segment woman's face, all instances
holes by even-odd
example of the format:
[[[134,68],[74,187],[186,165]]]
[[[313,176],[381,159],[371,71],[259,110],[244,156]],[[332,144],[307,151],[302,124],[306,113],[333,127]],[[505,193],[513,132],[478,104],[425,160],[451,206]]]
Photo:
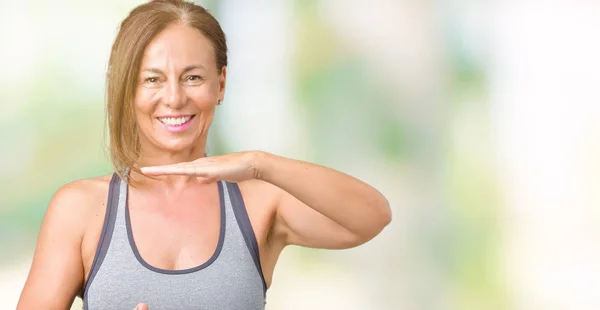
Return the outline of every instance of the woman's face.
[[[203,146],[213,117],[215,106],[223,98],[225,85],[226,72],[217,70],[215,60],[213,46],[197,29],[182,24],[173,24],[157,35],[146,48],[142,59],[134,102],[134,109],[142,151],[163,151],[175,153]]]

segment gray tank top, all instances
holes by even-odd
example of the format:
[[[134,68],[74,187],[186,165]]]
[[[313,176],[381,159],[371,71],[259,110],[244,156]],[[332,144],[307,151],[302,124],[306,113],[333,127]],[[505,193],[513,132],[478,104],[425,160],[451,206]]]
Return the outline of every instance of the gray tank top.
[[[101,235],[88,280],[84,287],[82,296],[84,309],[94,310],[98,309],[131,310],[140,302],[148,304],[150,310],[213,309],[264,309],[266,302],[266,285],[261,269],[257,242],[249,220],[239,188],[236,183],[218,181],[221,213],[220,233],[216,251],[206,262],[199,266],[183,270],[165,270],[154,267],[145,262],[139,253],[133,239],[127,202],[127,185],[114,173],[110,185],[106,213]]]

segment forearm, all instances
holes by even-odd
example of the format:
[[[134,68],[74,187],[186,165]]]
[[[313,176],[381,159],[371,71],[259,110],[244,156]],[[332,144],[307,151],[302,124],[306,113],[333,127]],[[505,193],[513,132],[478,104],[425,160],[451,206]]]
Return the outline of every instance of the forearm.
[[[388,224],[391,219],[391,213],[387,199],[377,190],[369,185],[355,178],[341,172],[322,166],[261,152],[258,157],[259,178],[280,188],[295,197],[302,202],[357,235],[368,239],[379,233],[384,226]]]

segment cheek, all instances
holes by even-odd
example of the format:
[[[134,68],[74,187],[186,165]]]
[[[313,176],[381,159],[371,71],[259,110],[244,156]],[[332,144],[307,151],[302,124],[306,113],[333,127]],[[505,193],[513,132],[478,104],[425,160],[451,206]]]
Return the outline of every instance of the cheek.
[[[134,102],[134,113],[135,121],[139,129],[138,133],[142,136],[149,136],[153,130],[154,125],[152,119],[154,108],[154,102],[152,94],[148,90],[144,90],[137,93]]]
[[[141,89],[137,91],[134,102],[135,111],[137,115],[141,114],[145,114],[152,113],[155,104],[156,90],[150,89],[141,88]]]
[[[212,96],[205,94],[200,94],[198,95],[193,97],[193,101],[196,106],[202,110],[210,108],[214,105],[213,101],[215,101],[213,96]]]
[[[201,87],[194,89],[195,88],[190,89],[188,96],[192,99],[196,106],[203,108],[208,108],[213,107],[216,103],[218,99],[219,93],[218,89],[218,85],[214,85],[210,84],[206,84]]]

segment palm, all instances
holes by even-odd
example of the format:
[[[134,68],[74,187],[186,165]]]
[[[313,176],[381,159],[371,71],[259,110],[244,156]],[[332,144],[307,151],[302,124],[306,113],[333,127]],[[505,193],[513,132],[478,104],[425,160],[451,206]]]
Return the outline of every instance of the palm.
[[[204,178],[210,180],[222,180],[230,182],[239,182],[254,178],[259,174],[255,164],[256,152],[241,152],[209,157],[203,157],[190,162],[181,163],[170,165],[147,167],[142,168],[143,173],[149,175],[191,175]]]

